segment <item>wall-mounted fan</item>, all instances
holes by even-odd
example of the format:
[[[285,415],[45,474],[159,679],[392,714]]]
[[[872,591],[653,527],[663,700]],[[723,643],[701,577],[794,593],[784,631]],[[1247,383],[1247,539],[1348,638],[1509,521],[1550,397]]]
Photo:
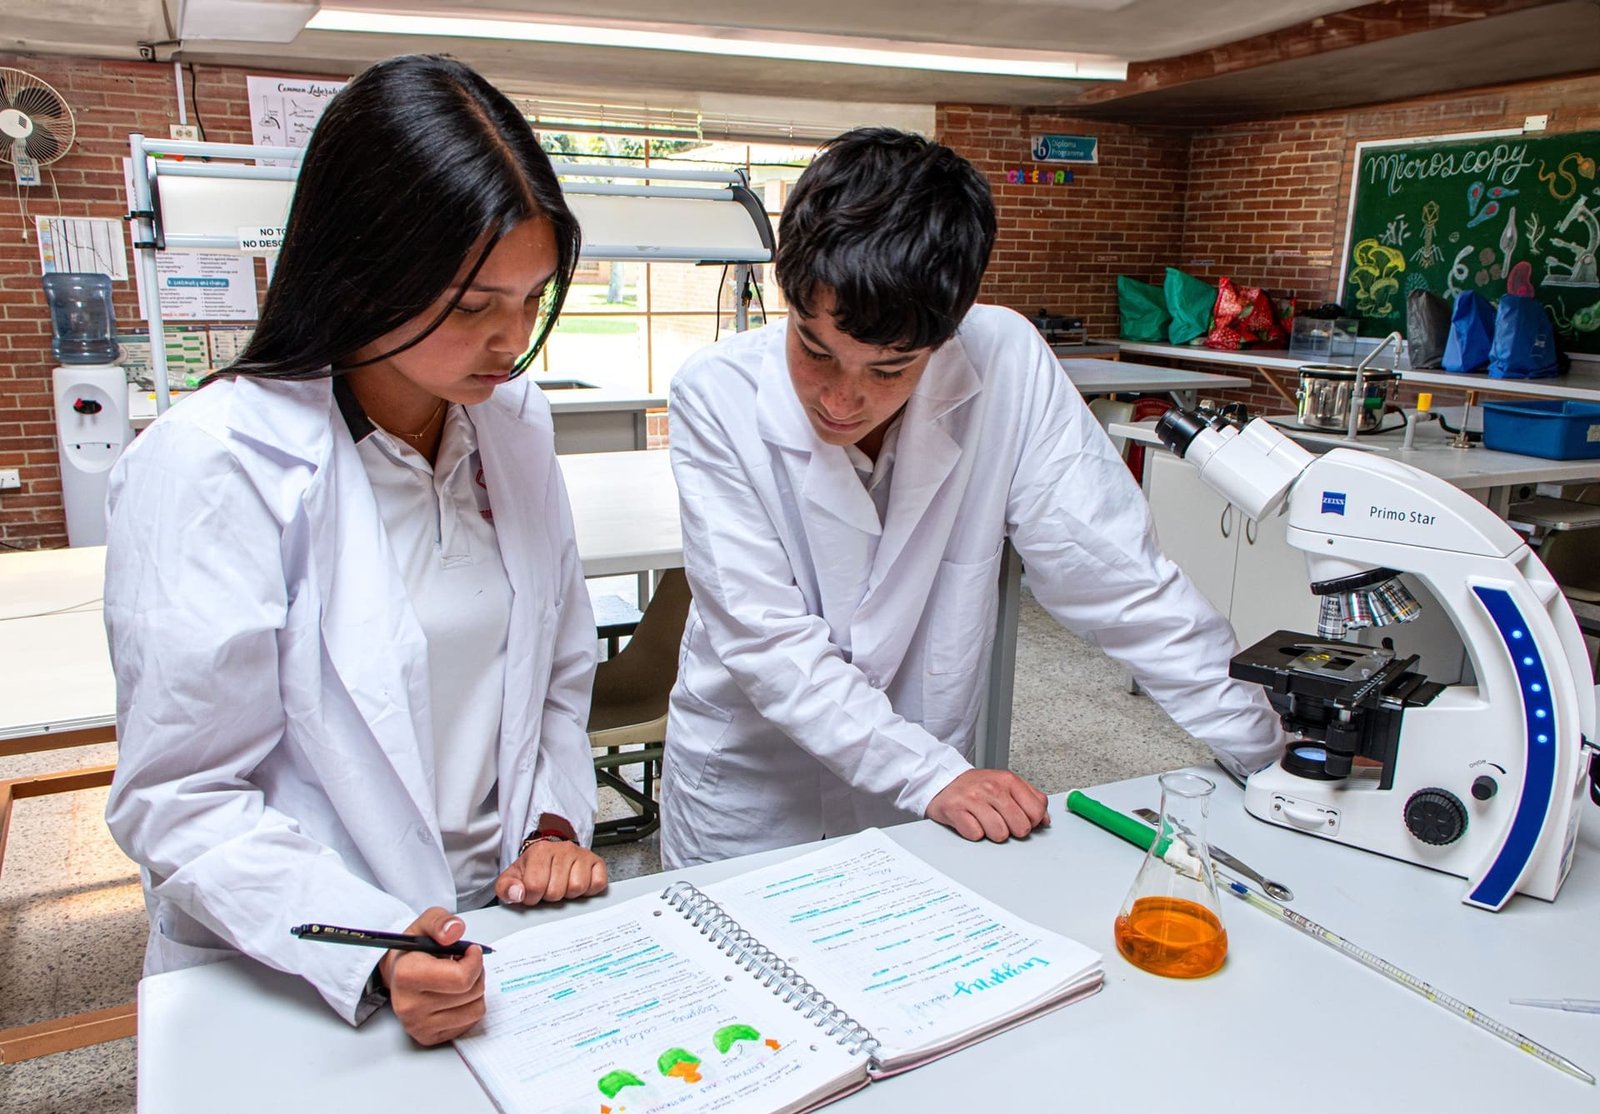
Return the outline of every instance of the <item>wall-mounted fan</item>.
[[[0,67],[0,153],[13,165],[19,182],[28,185],[39,184],[38,169],[63,157],[71,147],[75,134],[74,116],[66,102],[54,88],[37,77],[17,69]]]

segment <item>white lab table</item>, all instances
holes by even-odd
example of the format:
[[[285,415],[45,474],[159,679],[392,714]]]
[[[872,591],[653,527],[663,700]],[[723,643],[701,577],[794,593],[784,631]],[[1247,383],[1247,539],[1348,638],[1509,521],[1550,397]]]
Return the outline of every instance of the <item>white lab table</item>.
[[[100,611],[104,547],[84,547],[0,556],[0,754],[6,739],[21,739],[86,728],[109,731],[115,717],[115,697]],[[578,454],[558,457],[567,484],[577,545],[586,578],[638,574],[681,566],[683,559],[677,492],[667,450]],[[986,712],[979,726],[977,764],[1003,769],[1008,765],[1013,674],[1020,588],[1019,562],[1008,546],[1000,577],[999,624],[990,666]],[[70,605],[92,609],[92,615],[43,615],[23,621],[7,617],[55,610]]]
[[[1141,852],[1064,811],[1060,796],[1051,799],[1052,827],[1007,845],[969,844],[929,821],[890,829],[892,838],[959,881],[1022,916],[1078,939],[1105,955],[1106,979],[1102,993],[839,1101],[829,1110],[888,1112],[1033,1110],[1258,1111],[1282,1108],[1305,1114],[1414,1110],[1579,1112],[1597,1109],[1598,1092],[1240,901],[1222,897],[1231,953],[1219,974],[1195,981],[1165,980],[1130,967],[1114,950],[1112,923],[1141,860]],[[1261,823],[1244,814],[1238,789],[1220,781],[1210,820],[1213,841],[1295,890],[1297,911],[1594,1072],[1600,1067],[1593,1016],[1509,1006],[1508,997],[1600,997],[1600,968],[1581,959],[1600,917],[1600,818],[1587,803],[1572,874],[1553,905],[1517,895],[1500,914],[1461,905],[1464,881]],[[139,989],[138,1109],[150,1112],[337,1110],[345,1114],[419,1109],[488,1114],[494,1108],[453,1050],[413,1047],[387,1010],[355,1030],[344,1023],[301,981],[243,959],[146,978]],[[573,906],[466,913],[469,936],[490,942],[513,930],[619,902],[683,877],[704,883],[792,856],[799,847],[618,883],[606,895]],[[1158,804],[1153,777],[1091,789],[1090,794],[1123,811]]]
[[[1495,379],[1483,374],[1452,374],[1437,370],[1409,370],[1402,361],[1399,369],[1403,384],[1453,391],[1476,391],[1482,394],[1565,399],[1600,402],[1600,357],[1583,354],[1575,355],[1568,375],[1532,380]],[[1294,372],[1309,364],[1330,364],[1352,367],[1359,361],[1354,356],[1328,360],[1302,354],[1292,354],[1286,349],[1223,350],[1148,342],[1120,341],[1121,352],[1224,366],[1257,369],[1273,388],[1284,394],[1284,386],[1274,377],[1275,372]],[[1386,351],[1373,363],[1376,368],[1386,371],[1391,365],[1390,353]],[[1371,351],[1372,342],[1363,337],[1361,352]]]
[[[667,397],[656,393],[643,393],[596,387],[568,378],[556,376],[535,376],[532,381],[541,386],[551,407],[558,454],[642,450],[647,448],[647,411],[665,409]],[[147,427],[156,418],[155,393],[129,385],[130,424],[137,430]],[[189,393],[174,391],[172,397],[175,404]]]
[[[1503,518],[1517,489],[1544,483],[1572,483],[1600,478],[1600,459],[1556,460],[1485,449],[1481,444],[1465,449],[1452,448],[1447,443],[1451,438],[1436,421],[1421,424],[1416,430],[1412,450],[1402,449],[1403,428],[1377,434],[1359,436],[1354,443],[1337,432],[1299,429],[1292,415],[1275,415],[1268,418],[1286,434],[1314,451],[1340,447],[1376,452],[1429,473],[1476,496]],[[1136,423],[1112,423],[1109,433],[1158,446],[1154,420]]]
[[[1161,392],[1171,394],[1179,405],[1188,408],[1194,406],[1198,390],[1218,390],[1250,386],[1249,377],[1153,366],[1115,360],[1060,357],[1059,362],[1068,377],[1083,395],[1129,392]]]
[[[105,547],[82,547],[0,555],[0,755],[6,752],[3,742],[98,728],[108,740],[115,716],[115,693],[101,613]],[[643,452],[599,453],[558,457],[572,501],[576,541],[586,577],[642,573],[682,565],[682,545],[676,492],[666,450]]]

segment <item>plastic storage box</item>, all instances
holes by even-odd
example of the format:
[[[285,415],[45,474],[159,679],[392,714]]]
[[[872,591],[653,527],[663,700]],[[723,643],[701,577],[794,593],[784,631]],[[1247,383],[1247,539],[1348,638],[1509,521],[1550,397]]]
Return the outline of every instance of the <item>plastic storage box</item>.
[[[1527,401],[1487,401],[1482,404],[1484,412],[1484,444],[1489,449],[1559,460],[1600,458],[1600,403],[1569,400],[1531,400]]]
[[[1330,360],[1354,357],[1359,321],[1354,318],[1320,319],[1301,315],[1294,318],[1289,347],[1291,356],[1309,357],[1312,362],[1326,362]]]

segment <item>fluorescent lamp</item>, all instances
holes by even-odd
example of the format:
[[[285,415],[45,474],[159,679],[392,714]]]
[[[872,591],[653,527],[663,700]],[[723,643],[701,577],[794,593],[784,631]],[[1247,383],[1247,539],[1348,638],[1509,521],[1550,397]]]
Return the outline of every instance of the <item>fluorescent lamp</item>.
[[[576,24],[533,19],[498,19],[343,10],[324,6],[307,24],[307,30],[509,40],[570,45],[631,48],[747,58],[813,62],[975,74],[1078,80],[1124,80],[1128,64],[1102,56],[995,48],[971,48],[938,43],[916,43],[831,35],[799,34],[671,24],[633,24],[617,21]]]
[[[212,40],[288,43],[295,39],[317,9],[316,0],[179,0],[178,37],[183,41]]]

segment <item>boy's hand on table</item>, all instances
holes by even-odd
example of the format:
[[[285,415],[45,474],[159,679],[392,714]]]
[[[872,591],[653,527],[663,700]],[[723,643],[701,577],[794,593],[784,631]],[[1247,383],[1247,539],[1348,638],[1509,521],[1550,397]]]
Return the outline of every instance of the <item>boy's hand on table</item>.
[[[928,807],[927,816],[972,841],[986,839],[1001,843],[1012,837],[1020,838],[1049,823],[1046,795],[1009,770],[974,769],[962,774],[936,795]]]
[[[530,844],[525,852],[497,878],[495,889],[501,903],[507,905],[529,905],[573,899],[597,894],[605,890],[608,880],[606,863],[596,853],[576,842],[559,840],[539,840]]]

